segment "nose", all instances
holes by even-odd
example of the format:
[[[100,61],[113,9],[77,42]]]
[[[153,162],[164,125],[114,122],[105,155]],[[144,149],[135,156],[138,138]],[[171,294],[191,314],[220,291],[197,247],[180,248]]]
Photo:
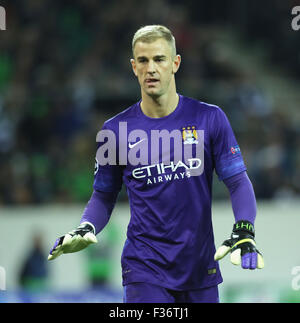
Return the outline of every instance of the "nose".
[[[147,73],[152,74],[156,73],[155,72],[155,64],[153,60],[149,60],[147,67]]]

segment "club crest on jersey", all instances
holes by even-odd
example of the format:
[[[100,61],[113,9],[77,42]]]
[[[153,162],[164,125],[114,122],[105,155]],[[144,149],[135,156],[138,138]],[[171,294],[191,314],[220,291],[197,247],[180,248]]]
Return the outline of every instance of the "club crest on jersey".
[[[183,127],[182,130],[183,143],[186,144],[198,144],[198,138],[196,128],[195,126],[186,126],[188,127]]]

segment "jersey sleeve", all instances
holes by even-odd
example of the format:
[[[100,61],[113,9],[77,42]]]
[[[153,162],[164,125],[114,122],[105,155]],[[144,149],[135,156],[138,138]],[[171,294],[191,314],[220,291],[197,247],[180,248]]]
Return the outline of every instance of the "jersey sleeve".
[[[115,145],[107,145],[108,138],[102,142],[97,142],[97,150],[95,160],[95,164],[94,179],[93,188],[98,191],[107,192],[120,192],[122,185],[122,179],[123,171],[122,167],[118,163],[118,153],[117,146],[118,148],[117,138],[117,134],[104,123],[103,128],[99,131],[106,130],[110,130],[114,133],[115,141]],[[105,150],[103,145],[106,145],[107,149],[111,149],[114,150],[111,155],[115,156],[115,162],[111,163],[107,163],[105,164],[98,159],[102,157],[103,151]],[[100,155],[100,150],[102,151]]]
[[[214,165],[216,172],[218,176],[219,180],[223,180],[246,170],[241,151],[235,137],[234,133],[227,117],[221,109],[217,107],[217,108],[214,112],[211,128],[212,142],[212,149]]]

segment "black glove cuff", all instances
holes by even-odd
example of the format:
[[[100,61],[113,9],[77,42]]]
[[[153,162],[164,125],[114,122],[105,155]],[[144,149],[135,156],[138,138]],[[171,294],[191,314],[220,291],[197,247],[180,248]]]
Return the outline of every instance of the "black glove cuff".
[[[254,225],[250,222],[246,220],[241,220],[237,222],[236,222],[233,227],[233,232],[237,233],[241,233],[241,232],[249,234],[254,237],[255,235]]]
[[[77,229],[75,231],[76,234],[80,234],[83,237],[86,233],[91,232],[94,234],[95,234],[95,232],[94,227],[90,224],[86,222],[83,222],[83,223],[79,225]]]

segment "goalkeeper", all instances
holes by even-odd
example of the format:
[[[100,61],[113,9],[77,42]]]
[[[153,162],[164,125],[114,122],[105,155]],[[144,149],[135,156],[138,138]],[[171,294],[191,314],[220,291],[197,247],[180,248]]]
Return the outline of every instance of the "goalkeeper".
[[[223,281],[219,267],[218,261],[229,253],[232,263],[246,269],[255,269],[264,267],[263,259],[256,246],[254,226],[256,215],[256,201],[252,185],[248,177],[242,155],[227,116],[220,107],[178,94],[176,90],[175,75],[180,66],[181,56],[176,53],[175,39],[170,30],[164,26],[154,25],[140,28],[133,37],[131,66],[141,88],[141,100],[104,123],[102,129],[114,134],[116,150],[111,155],[119,157],[131,152],[137,159],[146,151],[148,164],[141,161],[137,164],[120,162],[105,164],[96,159],[96,169],[92,195],[85,209],[78,228],[57,239],[49,254],[49,261],[64,253],[76,252],[97,241],[95,236],[107,225],[123,183],[126,188],[129,200],[131,216],[127,231],[127,236],[122,255],[122,278],[124,289],[124,302],[144,303],[148,302],[163,303],[219,302],[218,285]],[[212,201],[212,184],[214,171],[229,189],[235,220],[231,236],[216,250],[214,240],[211,209]],[[184,154],[175,157],[174,145],[163,145],[161,140],[152,152],[150,142],[153,129],[158,129],[170,134],[179,130],[179,147],[202,148],[203,156],[186,160]],[[126,134],[120,131],[120,124],[126,125]],[[197,177],[190,173],[199,170]],[[99,150],[106,143],[99,142]],[[169,155],[169,164],[163,163]]]

